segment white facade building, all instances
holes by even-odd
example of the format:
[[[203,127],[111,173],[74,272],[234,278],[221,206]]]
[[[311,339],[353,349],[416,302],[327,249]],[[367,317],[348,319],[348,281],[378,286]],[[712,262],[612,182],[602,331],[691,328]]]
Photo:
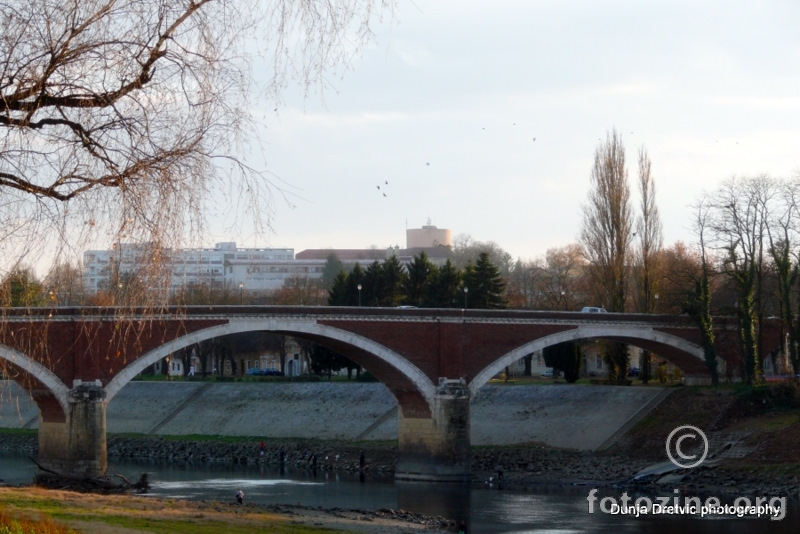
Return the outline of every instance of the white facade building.
[[[90,250],[84,252],[83,265],[83,284],[86,291],[90,293],[107,290],[117,278],[132,274],[145,278],[158,276],[159,280],[168,280],[172,291],[191,286],[237,289],[244,291],[259,291],[280,289],[287,278],[294,277],[321,278],[326,261],[312,260],[295,260],[293,248],[238,248],[235,242],[216,243],[215,248],[164,250],[154,250],[150,244],[118,244],[109,250]]]

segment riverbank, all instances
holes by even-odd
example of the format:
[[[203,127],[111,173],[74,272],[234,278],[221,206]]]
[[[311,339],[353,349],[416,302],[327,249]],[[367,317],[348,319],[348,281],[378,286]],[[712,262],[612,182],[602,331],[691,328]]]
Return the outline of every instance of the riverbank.
[[[10,515],[36,519],[47,516],[60,524],[79,531],[95,534],[123,534],[135,532],[182,534],[206,534],[223,532],[230,534],[268,533],[273,534],[317,534],[333,532],[347,532],[365,534],[399,534],[413,532],[452,532],[451,522],[443,518],[424,516],[401,510],[320,509],[295,505],[260,506],[246,502],[242,505],[215,501],[193,501],[125,495],[97,495],[27,487],[21,488],[0,487],[0,509]]]
[[[638,473],[662,459],[640,451],[637,455],[626,451],[628,443],[604,452],[571,451],[534,444],[515,446],[473,448],[472,456],[473,486],[498,488],[501,483],[507,489],[529,490],[542,486],[554,485],[599,487],[617,487],[632,490],[654,490],[678,487],[690,494],[726,494],[800,497],[797,462],[773,463],[755,463],[749,458],[730,458],[711,467],[677,472],[660,481],[660,476],[633,480]],[[397,448],[394,442],[370,442],[356,443],[340,441],[302,440],[265,440],[262,456],[261,442],[249,439],[226,441],[204,438],[127,437],[111,436],[108,441],[109,472],[114,473],[114,462],[140,462],[143,473],[149,464],[192,465],[284,465],[287,469],[355,472],[360,470],[360,456],[364,453],[366,473],[379,476],[392,477],[397,459]],[[36,436],[0,434],[0,452],[36,455]],[[502,471],[502,483],[497,472]],[[633,429],[633,435],[642,429]]]

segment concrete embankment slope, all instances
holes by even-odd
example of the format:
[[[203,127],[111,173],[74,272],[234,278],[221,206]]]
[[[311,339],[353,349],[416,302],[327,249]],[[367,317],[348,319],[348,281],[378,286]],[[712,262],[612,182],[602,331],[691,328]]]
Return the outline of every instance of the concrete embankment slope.
[[[107,414],[107,432],[161,435],[213,435],[360,440],[392,440],[397,438],[397,404],[388,389],[380,383],[263,383],[131,382],[109,403]],[[557,447],[584,450],[602,449],[659,403],[671,391],[663,388],[555,385],[506,386],[489,384],[482,388],[471,404],[471,436],[473,445],[504,445],[538,442]],[[0,428],[37,428],[38,410],[28,394],[13,382],[0,382]]]

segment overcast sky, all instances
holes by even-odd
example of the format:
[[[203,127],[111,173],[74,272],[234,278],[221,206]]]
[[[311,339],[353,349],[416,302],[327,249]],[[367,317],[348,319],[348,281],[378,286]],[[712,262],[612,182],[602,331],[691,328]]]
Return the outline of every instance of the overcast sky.
[[[613,127],[620,132],[625,145],[632,191],[636,191],[636,154],[645,145],[651,159],[666,244],[694,239],[689,229],[690,204],[729,176],[762,174],[789,178],[800,170],[800,38],[800,3],[795,0],[734,1],[624,0],[599,2],[575,0],[478,2],[433,0],[402,1],[394,23],[377,27],[376,41],[359,55],[343,79],[333,79],[322,100],[317,94],[303,101],[291,88],[277,113],[265,108],[262,138],[268,168],[295,196],[291,207],[277,199],[270,238],[216,233],[214,240],[236,239],[242,245],[305,248],[356,248],[405,246],[405,230],[430,223],[482,241],[494,241],[516,258],[528,260],[577,240],[595,149]]]

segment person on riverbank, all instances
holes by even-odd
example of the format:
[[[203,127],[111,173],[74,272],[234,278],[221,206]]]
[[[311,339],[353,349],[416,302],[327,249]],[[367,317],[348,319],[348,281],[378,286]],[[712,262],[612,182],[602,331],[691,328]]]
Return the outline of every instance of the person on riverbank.
[[[465,522],[463,521],[461,521],[459,525],[459,527],[458,534],[467,534],[467,527]]]
[[[243,504],[244,498],[244,493],[241,489],[236,492],[236,500],[238,504]]]
[[[359,466],[361,471],[363,471],[365,468],[365,453],[362,451],[360,455],[359,462]]]

